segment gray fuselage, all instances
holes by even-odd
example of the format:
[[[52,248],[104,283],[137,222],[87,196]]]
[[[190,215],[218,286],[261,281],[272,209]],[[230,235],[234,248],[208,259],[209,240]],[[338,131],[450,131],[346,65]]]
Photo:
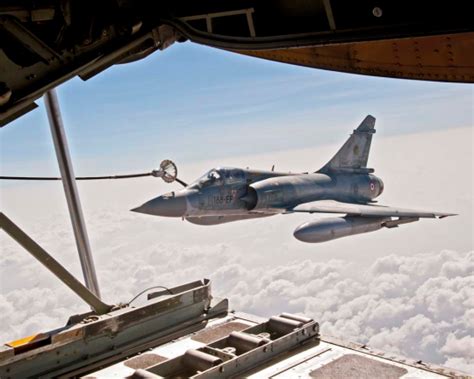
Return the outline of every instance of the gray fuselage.
[[[268,216],[281,213],[299,204],[319,200],[333,200],[356,203],[368,203],[381,194],[383,190],[383,182],[373,174],[340,174],[332,175],[320,173],[302,174],[282,173],[234,168],[219,168],[211,170],[199,179],[182,190],[166,194],[150,201],[141,206],[140,212],[162,216],[173,217],[184,217],[194,223],[208,225],[257,217]]]

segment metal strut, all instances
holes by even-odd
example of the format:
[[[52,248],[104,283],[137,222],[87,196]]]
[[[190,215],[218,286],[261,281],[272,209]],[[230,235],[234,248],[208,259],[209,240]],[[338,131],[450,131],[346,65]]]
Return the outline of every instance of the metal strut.
[[[9,219],[7,216],[0,212],[0,227],[23,247],[65,284],[87,303],[98,314],[102,314],[106,313],[112,309],[112,306],[106,304],[102,301],[71,274],[58,262],[31,238]]]
[[[55,149],[63,184],[72,224],[86,287],[100,299],[100,294],[99,287],[92,256],[88,237],[74,175],[72,163],[69,152],[66,136],[63,125],[56,91],[53,89],[45,93],[45,105],[46,107]]]

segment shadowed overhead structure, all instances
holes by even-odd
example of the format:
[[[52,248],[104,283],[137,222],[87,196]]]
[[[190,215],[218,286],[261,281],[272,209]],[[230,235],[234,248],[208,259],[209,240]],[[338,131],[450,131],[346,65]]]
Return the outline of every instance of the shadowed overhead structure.
[[[317,68],[370,75],[426,80],[457,82],[474,82],[474,22],[468,2],[388,1],[292,0],[262,1],[252,0],[152,1],[122,0],[95,1],[47,0],[41,1],[25,0],[21,1],[3,1],[0,6],[0,126],[5,124],[36,107],[35,101],[47,91],[77,75],[86,80],[115,64],[126,63],[143,58],[155,51],[164,49],[174,43],[187,40],[206,45],[265,59]]]
[[[372,41],[343,43],[330,45],[270,50],[260,50],[240,51],[244,54],[265,59],[304,66],[351,73],[387,77],[452,82],[474,82],[474,33],[452,34]]]

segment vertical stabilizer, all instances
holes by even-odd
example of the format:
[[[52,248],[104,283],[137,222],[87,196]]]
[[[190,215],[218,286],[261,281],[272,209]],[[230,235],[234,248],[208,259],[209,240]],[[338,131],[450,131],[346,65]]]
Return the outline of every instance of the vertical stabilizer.
[[[371,144],[372,136],[375,132],[375,118],[369,114],[351,135],[345,143],[329,162],[318,171],[319,173],[342,172],[352,172],[356,173],[361,172],[369,172],[374,171],[367,168],[367,163]]]

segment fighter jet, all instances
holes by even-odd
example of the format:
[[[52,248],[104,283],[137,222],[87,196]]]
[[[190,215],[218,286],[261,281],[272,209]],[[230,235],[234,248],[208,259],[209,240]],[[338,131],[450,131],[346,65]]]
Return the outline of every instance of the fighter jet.
[[[185,188],[176,192],[171,192],[150,200],[132,211],[164,217],[180,217],[192,223],[200,225],[213,225],[242,220],[272,216],[279,214],[312,213],[340,214],[340,217],[324,218],[307,222],[297,227],[294,232],[294,237],[303,242],[315,243],[324,242],[347,236],[375,231],[384,228],[391,228],[417,221],[421,218],[445,218],[456,214],[427,211],[421,211],[374,205],[376,198],[381,195],[384,189],[383,181],[373,174],[374,170],[367,165],[372,138],[375,131],[375,117],[368,115],[329,162],[315,173],[287,173],[226,167],[212,169],[190,185],[179,181]],[[165,161],[165,167],[171,167],[172,174],[163,176],[164,181],[171,182],[176,177],[177,169],[171,161]]]

